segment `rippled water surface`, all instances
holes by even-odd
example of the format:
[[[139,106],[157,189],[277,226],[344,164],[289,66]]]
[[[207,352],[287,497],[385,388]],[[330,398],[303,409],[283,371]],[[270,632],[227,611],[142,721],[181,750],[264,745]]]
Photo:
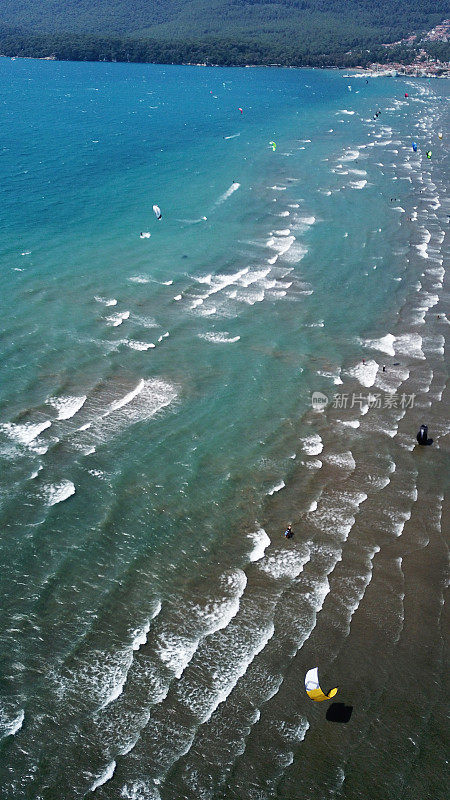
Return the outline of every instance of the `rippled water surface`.
[[[448,89],[446,81],[369,78],[339,71],[244,69],[1,60],[3,123],[0,132],[0,286],[2,325],[0,336],[0,589],[3,612],[0,625],[0,796],[5,798],[171,800],[356,799],[413,800],[445,796],[445,724],[443,698],[448,450],[446,343],[448,327]],[[304,673],[318,665],[324,689],[339,686],[336,703],[313,704],[304,693]],[[414,434],[426,422],[434,445],[419,448]],[[326,396],[321,406],[311,404],[314,391]],[[282,536],[288,521],[295,538]]]

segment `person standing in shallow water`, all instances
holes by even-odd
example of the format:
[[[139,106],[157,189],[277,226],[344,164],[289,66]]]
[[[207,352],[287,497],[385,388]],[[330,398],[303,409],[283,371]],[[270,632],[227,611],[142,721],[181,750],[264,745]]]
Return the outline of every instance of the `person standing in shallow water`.
[[[291,525],[289,524],[285,532],[285,538],[289,539],[293,537],[294,534],[293,533]]]

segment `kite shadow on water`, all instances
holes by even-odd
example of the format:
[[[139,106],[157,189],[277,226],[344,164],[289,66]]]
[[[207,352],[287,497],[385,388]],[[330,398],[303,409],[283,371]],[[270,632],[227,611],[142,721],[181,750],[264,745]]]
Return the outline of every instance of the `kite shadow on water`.
[[[326,714],[326,718],[328,721],[342,723],[348,723],[351,717],[353,709],[353,706],[347,705],[344,703],[333,703],[328,707]]]

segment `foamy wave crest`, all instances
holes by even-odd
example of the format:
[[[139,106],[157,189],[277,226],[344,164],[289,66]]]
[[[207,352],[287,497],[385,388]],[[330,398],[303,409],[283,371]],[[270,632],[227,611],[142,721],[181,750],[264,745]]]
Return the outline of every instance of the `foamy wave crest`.
[[[15,735],[21,728],[24,720],[25,714],[24,710],[22,709],[14,716],[9,716],[4,710],[0,709],[0,740],[6,737]]]
[[[116,761],[112,760],[105,769],[95,780],[88,791],[95,792],[96,789],[101,786],[112,778],[116,767]]]
[[[266,246],[271,249],[276,251],[278,256],[282,256],[286,254],[290,249],[296,240],[294,235],[288,236],[273,236],[266,242]],[[304,250],[305,254],[307,252],[305,248]]]
[[[348,162],[356,160],[359,156],[360,155],[359,150],[354,150],[348,149],[350,150],[346,150],[340,160],[344,162]]]
[[[320,435],[316,434],[312,434],[312,435],[305,437],[301,440],[303,444],[303,448],[304,452],[308,454],[313,456],[318,455],[322,452],[323,448],[323,444]]]
[[[122,312],[118,312],[118,313],[106,318],[106,320],[111,326],[116,327],[122,324],[124,320],[128,319],[130,315],[130,311],[126,311]]]
[[[336,454],[330,454],[326,456],[326,461],[342,469],[353,471],[356,467],[356,463],[350,450],[345,452]]]
[[[95,296],[94,298],[96,302],[100,303],[108,307],[117,305],[117,299],[113,298],[110,299],[101,297],[99,296]]]
[[[91,650],[79,661],[76,669],[61,680],[58,686],[58,694],[61,700],[71,696],[78,696],[83,695],[93,703],[97,709],[103,710],[112,703],[122,694],[133,659],[133,655],[140,647],[146,643],[152,620],[160,613],[161,603],[157,602],[150,617],[141,625],[130,632],[127,644],[112,653],[96,650]]]
[[[129,281],[134,283],[141,284],[147,284],[151,281],[150,280],[147,276],[143,275],[136,275],[138,276],[133,276],[129,278]]]
[[[421,257],[428,259],[428,244],[430,240],[431,236],[430,232],[425,228],[422,233],[422,242],[416,246],[416,250],[417,249]]]
[[[266,493],[271,496],[272,495],[280,491],[284,488],[285,488],[285,484],[283,480],[282,480]]]
[[[334,372],[322,370],[318,370],[316,374],[332,379],[335,385],[341,385],[343,382],[340,376],[340,368],[338,368],[337,372]],[[319,327],[317,326],[324,327],[323,323],[313,323],[307,327]]]
[[[311,461],[307,462],[306,463],[306,467],[310,469],[318,469],[322,468],[323,464],[321,460],[317,459],[312,459]]]
[[[149,781],[145,782],[142,780],[138,780],[130,784],[124,784],[119,796],[125,800],[161,800],[161,796],[156,786]]]
[[[155,343],[148,343],[135,340],[124,340],[124,343],[130,348],[139,351],[144,351],[155,348]]]
[[[258,565],[259,569],[277,580],[282,579],[294,579],[298,577],[303,570],[304,566],[310,559],[310,550],[306,546],[301,550],[290,550],[284,549],[280,550],[276,550],[265,556]]]
[[[134,389],[109,404],[107,410],[97,416],[73,434],[75,445],[78,449],[89,448],[104,443],[130,425],[151,418],[162,409],[172,403],[177,396],[176,388],[162,379],[155,378],[146,380],[141,379]],[[117,388],[113,386],[114,394],[118,393]],[[111,389],[108,393],[109,401],[111,396]],[[96,405],[101,405],[99,400]]]
[[[411,334],[406,334],[396,337],[395,346],[396,353],[405,356],[420,359],[426,359],[422,350],[422,337],[416,333],[409,333]]]
[[[219,587],[222,591],[222,597],[213,599],[204,605],[194,604],[184,610],[184,619],[188,621],[188,627],[196,633],[180,635],[178,628],[173,630],[168,628],[161,632],[156,643],[156,650],[160,659],[171,672],[179,679],[192,659],[203,638],[226,628],[239,611],[240,599],[245,589],[247,582],[247,578],[243,570],[237,569],[223,574],[219,581]]]
[[[368,496],[364,493],[335,491],[332,495],[324,495],[317,510],[312,514],[308,516],[309,522],[321,531],[332,535],[342,542],[346,540],[355,521],[355,516],[360,504],[366,500]],[[332,560],[329,572],[334,567],[337,560],[336,555],[340,556],[340,549],[337,555],[333,549],[332,556]]]
[[[58,419],[65,420],[74,416],[82,407],[87,399],[86,395],[81,396],[55,397],[50,397],[48,401],[58,412]]]
[[[363,344],[367,347],[383,352],[391,356],[395,356],[395,351],[393,345],[395,341],[395,336],[388,334],[383,337],[379,339],[372,339],[364,340]]]
[[[44,487],[44,492],[48,506],[52,506],[64,501],[74,494],[76,490],[74,484],[68,480],[64,480]]]
[[[120,399],[114,402],[109,409],[105,414],[106,416],[128,404],[138,395],[142,392],[146,383],[144,379],[141,379],[137,386],[129,393]]]
[[[350,180],[349,185],[351,188],[360,190],[364,188],[367,184],[367,179],[363,179],[359,181],[351,181]]]
[[[365,361],[365,364],[361,363],[348,370],[348,374],[355,378],[363,387],[371,387],[375,382],[379,366],[377,362],[373,360]]]
[[[257,531],[249,533],[247,538],[253,543],[253,548],[249,556],[249,561],[252,562],[257,561],[264,557],[265,550],[270,545],[271,541],[264,529],[260,528]]]
[[[199,338],[201,338],[209,342],[222,344],[225,343],[234,343],[240,340],[240,335],[234,337],[230,336],[228,332],[216,332],[212,331],[204,334],[198,334]]]
[[[245,629],[245,641],[242,637],[242,628],[236,627],[228,629],[228,634],[221,639],[217,638],[213,662],[209,651],[205,655],[205,664],[204,669],[211,673],[208,682],[203,683],[200,692],[198,685],[187,681],[182,689],[182,704],[191,710],[201,723],[207,722],[220,704],[225,701],[242,676],[243,677],[256,656],[263,650],[274,634],[274,626],[271,621],[261,628],[259,619],[254,617]]]
[[[334,585],[334,592],[336,599],[336,620],[335,624],[338,624],[338,614],[342,617],[342,626],[348,636],[350,632],[351,622],[353,615],[358,608],[368,586],[372,578],[373,570],[373,560],[376,554],[380,551],[380,547],[376,545],[371,547],[366,546],[362,547],[360,557],[363,562],[360,568],[365,571],[361,574],[357,574],[353,576],[346,575],[337,579]]]
[[[45,430],[51,426],[51,421],[47,420],[41,423],[25,423],[23,424],[7,423],[0,425],[0,430],[4,431],[10,438],[19,443],[26,446],[30,446],[37,437]]]

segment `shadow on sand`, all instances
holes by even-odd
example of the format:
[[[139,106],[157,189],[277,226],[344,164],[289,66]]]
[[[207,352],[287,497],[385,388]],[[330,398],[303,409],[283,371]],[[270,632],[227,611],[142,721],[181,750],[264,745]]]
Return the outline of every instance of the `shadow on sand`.
[[[353,706],[346,705],[343,703],[332,703],[329,707],[326,713],[326,719],[329,721],[341,723],[348,723],[351,717],[353,709]]]

